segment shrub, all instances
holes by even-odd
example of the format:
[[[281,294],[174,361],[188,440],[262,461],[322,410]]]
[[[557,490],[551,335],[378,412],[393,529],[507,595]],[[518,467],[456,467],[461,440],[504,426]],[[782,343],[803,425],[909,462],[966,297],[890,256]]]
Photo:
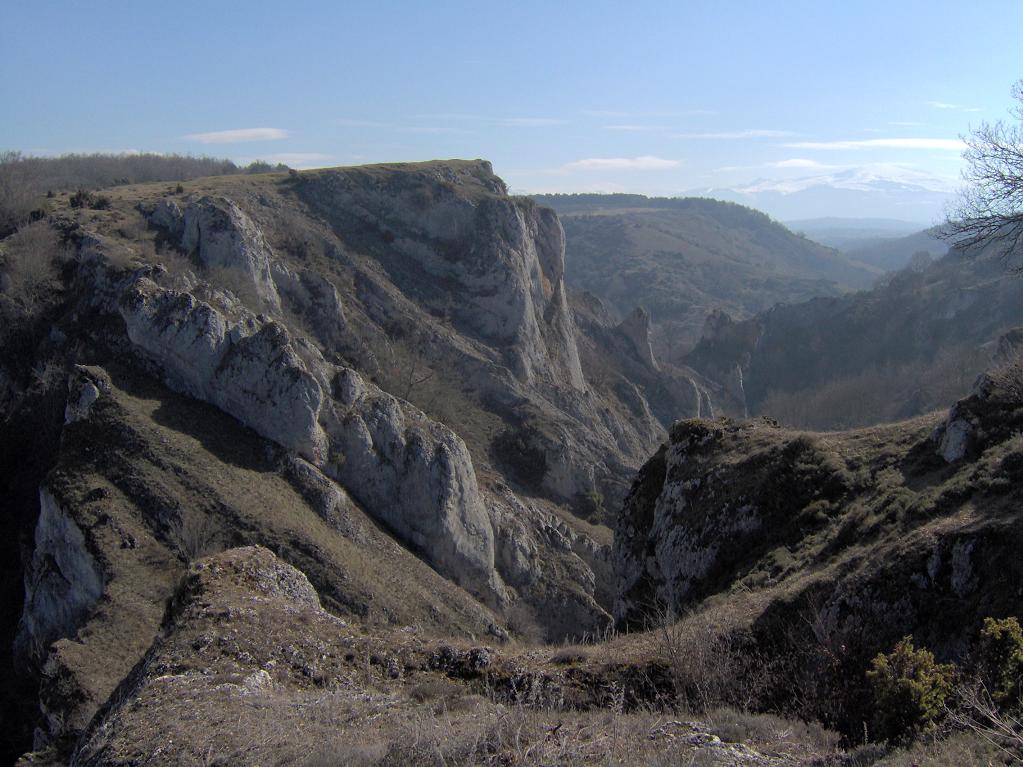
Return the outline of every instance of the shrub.
[[[573,509],[577,516],[592,522],[604,522],[607,514],[604,504],[604,499],[602,494],[594,488],[588,491],[577,493],[573,501]]]
[[[88,192],[84,190],[78,190],[70,197],[69,202],[70,207],[77,209],[92,207],[92,195]]]
[[[112,207],[110,199],[108,197],[100,195],[93,199],[90,207],[94,210],[108,210]]]
[[[505,430],[494,438],[491,445],[491,453],[501,467],[506,470],[514,481],[526,488],[538,490],[547,472],[546,454],[542,447],[542,436],[536,428],[531,426],[522,426]]]
[[[995,619],[990,617],[985,619],[980,634],[980,641],[977,651],[977,660],[980,671],[995,703],[1002,707],[1016,709],[1023,701],[1023,630],[1016,618]]]
[[[936,664],[932,653],[924,648],[915,649],[910,637],[904,637],[889,654],[880,654],[875,657],[867,674],[872,689],[874,701],[874,734],[884,740],[897,740],[905,738],[932,726],[944,712],[945,703],[953,688],[954,666],[950,664]]]

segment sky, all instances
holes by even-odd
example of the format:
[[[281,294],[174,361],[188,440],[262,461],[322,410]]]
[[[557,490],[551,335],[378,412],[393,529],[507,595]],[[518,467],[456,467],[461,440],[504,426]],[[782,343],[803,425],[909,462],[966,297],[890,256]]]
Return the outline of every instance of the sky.
[[[942,195],[958,185],[962,136],[979,123],[1008,117],[1011,84],[1023,76],[1023,2],[829,2],[617,2],[455,2],[388,2],[180,0],[174,3],[54,0],[3,0],[0,48],[0,147],[37,155],[94,151],[157,151],[222,156],[241,162],[263,159],[300,168],[456,157],[489,159],[514,192],[631,192],[659,195],[726,189],[785,196],[818,184],[870,188],[877,179]],[[833,214],[860,215],[868,209],[846,199]]]

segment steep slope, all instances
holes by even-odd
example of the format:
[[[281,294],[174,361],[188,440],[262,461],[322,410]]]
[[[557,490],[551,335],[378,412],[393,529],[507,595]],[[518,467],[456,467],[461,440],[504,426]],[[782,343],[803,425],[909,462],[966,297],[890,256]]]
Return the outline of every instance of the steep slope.
[[[588,511],[616,506],[641,458],[660,440],[664,428],[626,372],[621,387],[592,387],[583,374],[577,330],[564,287],[563,233],[554,212],[508,195],[485,161],[453,162],[203,179],[169,189],[163,185],[119,186],[99,210],[71,206],[66,194],[51,199],[49,214],[0,245],[0,405],[5,428],[22,446],[4,447],[3,477],[13,503],[1,522],[14,567],[3,583],[5,647],[15,640],[22,680],[5,688],[15,714],[15,739],[26,749],[27,691],[41,683],[38,743],[66,749],[149,644],[178,574],[201,551],[248,543],[266,545],[307,574],[328,610],[370,623],[415,624],[432,633],[562,638],[600,633],[611,621],[608,518]],[[621,329],[631,344],[644,339],[642,322]]]
[[[737,322],[720,313],[708,320],[702,340],[685,362],[714,381],[741,383],[749,413],[770,415],[792,425],[808,428],[848,428],[914,416],[965,395],[976,376],[988,366],[1000,335],[1023,322],[1023,283],[1007,271],[1005,262],[988,254],[951,251],[945,258],[901,271],[872,290],[775,308],[751,319]]]
[[[214,408],[173,393],[149,377],[115,365],[110,372],[98,367],[78,368],[72,376],[66,419],[57,460],[39,491],[40,508],[15,651],[21,666],[38,669],[44,723],[37,743],[72,741],[150,644],[160,624],[166,602],[191,558],[232,545],[255,542],[272,548],[307,574],[332,612],[372,625],[418,624],[428,631],[482,634],[498,630],[495,617],[464,592],[393,541],[342,488],[323,479],[309,464],[263,439]]]
[[[734,204],[699,198],[675,199],[649,198],[633,195],[552,195],[533,198],[554,208],[561,217],[566,235],[567,280],[570,287],[589,291],[607,301],[624,317],[638,304],[649,312],[657,329],[654,340],[661,355],[675,361],[697,342],[706,314],[721,308],[744,319],[779,302],[801,301],[818,295],[838,295],[846,288],[867,286],[875,275],[871,268],[850,262],[835,251],[799,237],[757,211]]]
[[[880,238],[873,242],[858,244],[843,251],[849,258],[887,270],[899,270],[910,264],[914,257],[921,258],[916,254],[927,254],[928,258],[937,259],[946,255],[949,247],[947,242],[940,239],[936,228],[932,228],[900,237],[890,237]]]
[[[1023,457],[1019,428],[1023,414],[1020,386],[1023,373],[1018,363],[995,370],[944,417],[938,414],[867,430],[822,434],[791,432],[765,419],[679,421],[666,444],[642,469],[616,528],[614,564],[619,586],[614,615],[624,624],[641,625],[668,611],[675,614],[716,607],[736,615],[748,610],[739,625],[766,664],[775,664],[772,694],[797,706],[818,696],[809,712],[855,731],[868,717],[864,672],[871,658],[907,634],[945,659],[962,659],[985,616],[1020,615],[1023,605],[1018,586],[1023,573],[1017,552],[1023,541],[1018,475]]]

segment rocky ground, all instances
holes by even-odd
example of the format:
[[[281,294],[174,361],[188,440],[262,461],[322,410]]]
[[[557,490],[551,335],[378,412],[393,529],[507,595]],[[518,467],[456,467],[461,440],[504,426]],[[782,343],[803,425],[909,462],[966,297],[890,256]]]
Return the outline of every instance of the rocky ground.
[[[675,764],[806,765],[834,754],[828,734],[798,729],[769,717],[750,717],[742,726],[756,733],[744,743],[731,742],[740,726],[734,721],[692,721],[634,708],[609,674],[606,690],[599,689],[601,666],[535,652],[518,654],[489,645],[437,644],[409,626],[386,635],[374,635],[323,610],[309,580],[261,547],[233,549],[194,563],[176,591],[156,642],[123,682],[76,747],[72,760],[79,765],[124,765],[146,763],[361,765],[418,764]],[[598,694],[611,699],[601,706]]]

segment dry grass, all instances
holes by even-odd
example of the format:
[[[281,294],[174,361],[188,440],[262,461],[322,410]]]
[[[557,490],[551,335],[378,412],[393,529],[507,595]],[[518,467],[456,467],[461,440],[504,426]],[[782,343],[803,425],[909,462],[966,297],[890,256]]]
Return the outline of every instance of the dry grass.
[[[924,738],[910,746],[898,749],[876,760],[858,762],[850,759],[850,767],[870,764],[876,767],[978,767],[994,767],[1019,763],[1008,758],[995,747],[973,733],[955,733],[955,734]]]

